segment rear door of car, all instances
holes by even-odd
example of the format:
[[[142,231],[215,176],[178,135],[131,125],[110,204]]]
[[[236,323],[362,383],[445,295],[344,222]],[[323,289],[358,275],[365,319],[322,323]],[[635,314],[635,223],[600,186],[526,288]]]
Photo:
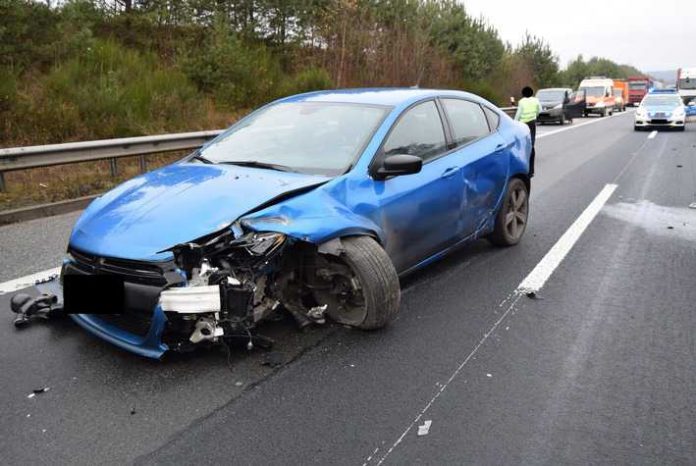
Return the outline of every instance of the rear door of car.
[[[448,141],[442,113],[435,100],[428,100],[416,104],[405,110],[392,127],[371,165],[371,170],[378,168],[386,156],[403,154],[416,155],[423,159],[422,170],[417,174],[397,176],[374,182],[374,192],[378,205],[374,219],[383,228],[386,239],[385,248],[400,273],[455,243],[459,233],[460,211],[464,196],[464,189],[460,167],[459,155],[448,149]]]
[[[514,140],[507,141],[498,131],[500,117],[496,111],[469,100],[457,98],[441,98],[440,101],[446,115],[452,137],[452,143],[459,163],[464,185],[464,200],[460,213],[459,225],[460,237],[467,237],[480,231],[492,216],[506,187],[509,168],[510,153]]]

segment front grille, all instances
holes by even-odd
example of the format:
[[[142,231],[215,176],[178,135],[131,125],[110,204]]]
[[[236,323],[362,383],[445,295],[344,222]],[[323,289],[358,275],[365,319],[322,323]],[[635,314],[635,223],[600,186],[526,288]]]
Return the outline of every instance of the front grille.
[[[82,272],[88,274],[113,274],[123,277],[125,281],[130,282],[162,287],[167,283],[161,267],[152,263],[109,258],[104,258],[72,249],[68,250],[74,261],[74,265]]]
[[[650,123],[653,124],[668,124],[669,122],[668,120],[664,119],[651,119]]]

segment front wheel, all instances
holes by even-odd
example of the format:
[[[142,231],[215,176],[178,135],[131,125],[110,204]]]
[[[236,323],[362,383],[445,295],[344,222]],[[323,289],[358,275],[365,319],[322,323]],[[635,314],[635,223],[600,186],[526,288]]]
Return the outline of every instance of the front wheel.
[[[342,324],[362,329],[376,329],[386,326],[398,313],[400,301],[400,286],[397,273],[386,251],[373,239],[367,236],[355,236],[341,239],[343,250],[339,256],[329,258],[332,265],[326,268],[323,279],[328,286],[316,288],[313,295],[318,303],[327,305],[326,312],[331,319]]]
[[[526,229],[528,219],[529,207],[529,192],[526,183],[522,180],[518,178],[512,178],[508,184],[507,190],[501,206],[496,216],[494,230],[488,238],[490,242],[497,246],[512,246],[517,244],[521,239]]]

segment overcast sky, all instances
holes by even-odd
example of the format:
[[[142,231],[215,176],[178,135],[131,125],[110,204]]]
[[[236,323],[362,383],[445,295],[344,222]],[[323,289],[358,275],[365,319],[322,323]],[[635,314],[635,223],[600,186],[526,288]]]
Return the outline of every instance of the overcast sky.
[[[580,0],[576,1],[558,0],[463,0],[466,10],[475,17],[481,15],[497,28],[503,40],[516,44],[521,41],[526,30],[545,39],[558,56],[562,67],[579,54],[583,54],[586,59],[596,55],[606,57],[618,62],[631,64],[644,71],[672,70],[681,67],[696,67],[696,0]]]

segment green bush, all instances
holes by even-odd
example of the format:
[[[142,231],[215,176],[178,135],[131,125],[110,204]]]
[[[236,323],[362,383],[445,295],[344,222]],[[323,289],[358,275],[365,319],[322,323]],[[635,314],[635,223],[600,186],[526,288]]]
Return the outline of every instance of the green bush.
[[[159,67],[156,57],[127,49],[113,41],[95,40],[93,46],[84,51],[81,55],[55,67],[38,81],[38,94],[26,94],[22,116],[33,119],[31,126],[37,129],[39,139],[59,142],[66,139],[124,137],[169,130],[188,129],[196,126],[195,119],[203,117],[204,105],[194,86],[181,71]]]
[[[217,104],[229,109],[253,107],[273,99],[278,94],[277,89],[282,71],[279,63],[263,44],[244,43],[234,34],[219,26],[203,46],[190,47],[183,64],[183,68],[188,77],[203,91],[213,95]]]
[[[282,87],[282,95],[289,95],[333,88],[334,84],[327,71],[322,68],[308,68],[287,79]]]

